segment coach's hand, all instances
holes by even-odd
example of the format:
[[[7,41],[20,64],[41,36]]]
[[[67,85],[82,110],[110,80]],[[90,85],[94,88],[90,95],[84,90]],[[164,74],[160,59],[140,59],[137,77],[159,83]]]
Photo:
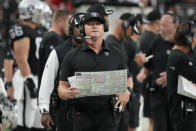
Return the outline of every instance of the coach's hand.
[[[58,94],[60,98],[65,100],[66,99],[72,99],[77,95],[80,93],[78,89],[74,87],[69,87],[69,83],[64,81],[60,81],[59,84],[58,90]]]
[[[119,112],[124,111],[124,109],[126,105],[129,101],[130,95],[130,93],[127,89],[126,92],[121,94],[117,94],[118,98],[118,99],[115,105],[115,108],[119,108]]]
[[[41,118],[41,122],[43,126],[47,129],[51,130],[52,129],[51,125],[54,125],[54,123],[49,113],[43,113]]]
[[[156,84],[161,85],[159,86],[166,87],[167,85],[167,76],[166,72],[161,72],[160,75],[161,76],[156,79]]]

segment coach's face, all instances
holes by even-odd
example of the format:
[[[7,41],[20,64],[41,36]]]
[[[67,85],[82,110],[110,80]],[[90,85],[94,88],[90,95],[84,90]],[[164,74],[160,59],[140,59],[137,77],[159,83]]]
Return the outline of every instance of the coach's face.
[[[171,41],[174,39],[175,31],[176,33],[177,24],[174,23],[174,18],[170,15],[163,15],[160,21],[160,33],[163,39],[165,39],[167,41]]]
[[[86,36],[92,36],[94,40],[95,39],[100,39],[101,38],[102,39],[104,32],[104,26],[100,20],[94,19],[92,20],[90,20],[90,21],[86,23],[84,27],[85,27],[85,32]]]

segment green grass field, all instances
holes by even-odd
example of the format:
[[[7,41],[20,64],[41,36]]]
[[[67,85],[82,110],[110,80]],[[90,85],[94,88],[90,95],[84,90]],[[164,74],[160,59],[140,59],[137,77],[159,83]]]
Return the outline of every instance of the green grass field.
[[[7,129],[3,129],[3,131],[12,131],[8,129]]]

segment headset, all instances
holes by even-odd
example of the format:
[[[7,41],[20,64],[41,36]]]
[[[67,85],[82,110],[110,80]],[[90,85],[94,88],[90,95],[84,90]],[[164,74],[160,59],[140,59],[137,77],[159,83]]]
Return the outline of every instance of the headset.
[[[78,27],[80,25],[82,17],[83,17],[85,13],[78,13],[74,15],[73,15],[70,19],[68,23],[68,36],[74,37],[72,36],[74,36],[73,31],[74,27]]]
[[[75,15],[74,15],[69,19],[68,26],[68,36],[73,36],[73,20]]]
[[[85,35],[86,37],[84,25],[85,18],[84,17],[81,19],[81,23],[80,23],[78,28],[81,36],[82,37],[84,38]]]
[[[135,17],[136,16],[132,14],[131,13],[127,19],[123,20],[122,27],[125,31],[134,21],[133,21]]]
[[[195,23],[194,21],[189,21],[188,23],[190,28],[190,32],[185,36],[186,43],[190,46],[192,46],[193,39],[195,28],[196,30]]]
[[[128,20],[123,20],[122,27],[125,31],[128,27],[129,27],[130,23]]]
[[[137,14],[132,15],[134,14],[131,15],[127,18],[129,19],[123,20],[122,27],[124,31],[130,26],[134,27],[133,28],[133,30],[136,34],[140,34],[139,27],[140,24],[142,20],[141,17],[141,15]]]

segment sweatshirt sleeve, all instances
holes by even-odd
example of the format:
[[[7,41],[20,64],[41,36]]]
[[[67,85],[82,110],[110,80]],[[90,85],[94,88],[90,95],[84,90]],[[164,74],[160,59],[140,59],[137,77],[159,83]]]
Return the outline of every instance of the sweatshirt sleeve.
[[[44,71],[42,77],[40,89],[39,94],[39,107],[41,111],[44,110],[45,110],[49,112],[49,110],[50,98],[55,86],[54,83],[57,76],[59,67],[59,63],[57,55],[55,50],[53,49],[49,56],[45,66]]]

